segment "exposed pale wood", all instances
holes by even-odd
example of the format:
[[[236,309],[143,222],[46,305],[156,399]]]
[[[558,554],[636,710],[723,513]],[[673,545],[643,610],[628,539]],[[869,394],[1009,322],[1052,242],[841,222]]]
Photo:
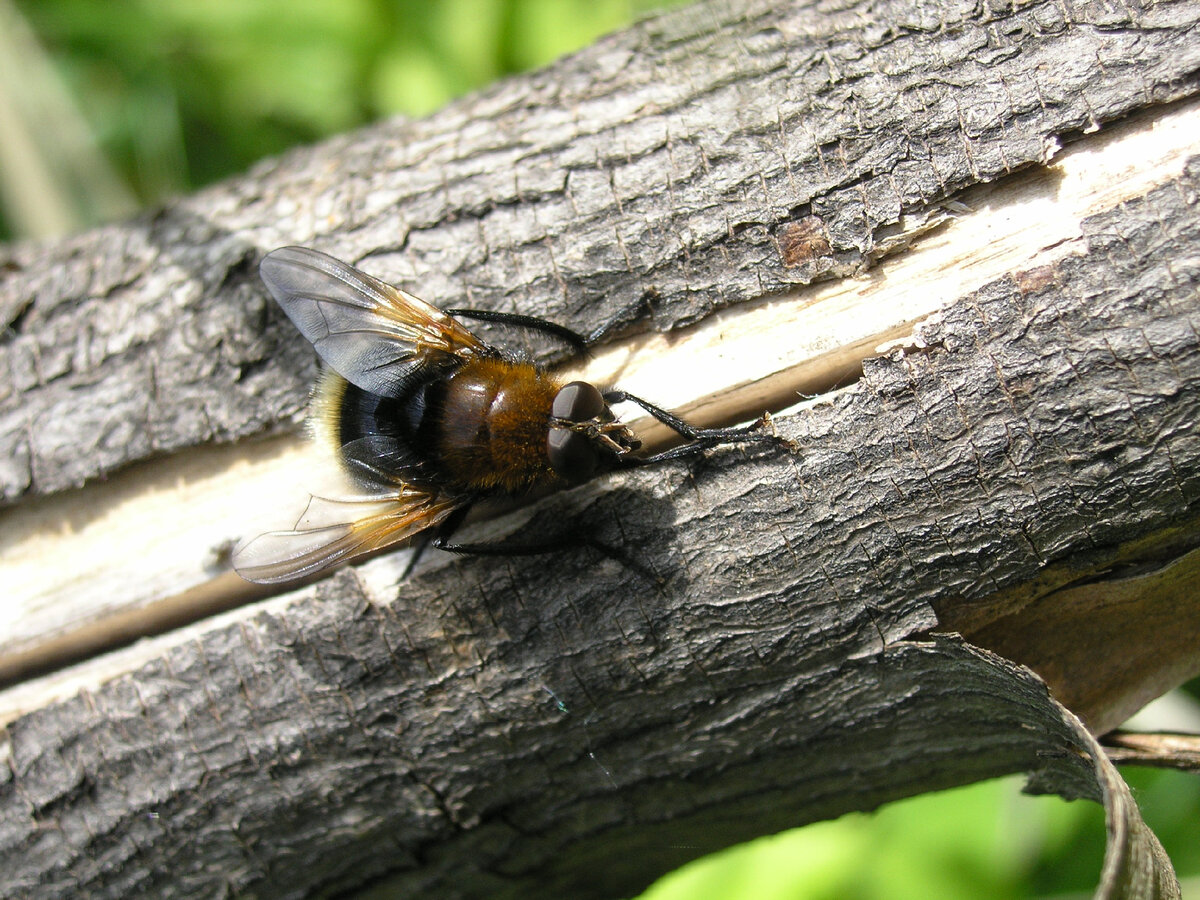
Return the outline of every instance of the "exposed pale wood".
[[[1180,176],[1189,154],[1200,152],[1200,107],[1186,103],[1158,117],[1143,117],[1079,141],[1044,169],[1032,170],[965,197],[969,203],[932,233],[913,237],[908,251],[886,266],[886,277],[848,279],[795,290],[756,304],[744,304],[670,335],[643,335],[612,343],[569,372],[603,384],[619,384],[706,425],[751,419],[766,409],[777,411],[856,376],[862,360],[890,342],[912,343],[914,326],[966,293],[1016,269],[1045,266],[1079,251],[1081,221]],[[288,526],[296,518],[323,462],[301,434],[254,444],[192,452],[170,461],[138,467],[98,485],[25,505],[4,517],[9,536],[0,549],[9,601],[0,612],[0,682],[118,641],[141,621],[143,632],[161,631],[161,623],[198,618],[212,609],[249,601],[258,590],[225,574],[225,549],[261,531]],[[153,566],[112,553],[112,534],[121,534]],[[643,417],[634,426],[654,447],[667,433]],[[136,562],[144,577],[130,585],[129,571]]]
[[[951,627],[991,636],[1020,661],[1022,616],[1081,586],[1184,560],[1195,547],[1200,486],[1197,171],[1187,158],[1200,53],[1191,6],[1065,10],[1049,3],[1002,11],[919,4],[826,11],[770,5],[712,30],[669,17],[419,123],[393,123],[293,155],[151,218],[48,247],[15,247],[0,282],[0,305],[13,329],[0,350],[14,378],[0,405],[6,523],[47,514],[79,481],[116,474],[79,492],[94,522],[211,453],[210,442],[258,435],[296,422],[313,369],[310,356],[267,303],[252,271],[259,252],[280,243],[311,242],[443,303],[539,311],[584,329],[615,320],[641,345],[639,375],[617,358],[619,380],[680,408],[722,391],[702,381],[728,372],[681,341],[727,337],[749,387],[732,402],[744,411],[763,402],[757,367],[799,367],[773,391],[829,389],[883,338],[900,340],[846,385],[778,418],[780,441],[605,479],[476,528],[470,536],[578,528],[635,549],[659,584],[582,551],[550,559],[432,559],[404,583],[402,554],[387,555],[319,583],[93,662],[60,704],[20,692],[0,771],[0,843],[5,893],[90,896],[335,893],[378,882],[408,895],[624,895],[681,860],[746,837],[1003,771],[1039,771],[1038,786],[1107,801],[1112,835],[1101,896],[1173,896],[1170,870],[1111,777],[1082,764],[1089,741],[1026,671],[932,630]],[[217,577],[227,522],[179,566],[114,533],[112,584],[151,609]],[[1153,663],[1132,680],[1116,668],[1084,715],[1096,730],[1144,685],[1166,683]],[[746,316],[767,316],[782,350],[750,352],[733,342]],[[1093,154],[1148,133],[1153,147],[1123,176]],[[1075,205],[1072,181],[1096,167],[1109,189]],[[678,372],[692,400],[651,372],[657,363]],[[1197,618],[1177,584],[1176,626]],[[794,332],[826,327],[830,334],[806,347]],[[1062,640],[1089,647],[1086,621]]]

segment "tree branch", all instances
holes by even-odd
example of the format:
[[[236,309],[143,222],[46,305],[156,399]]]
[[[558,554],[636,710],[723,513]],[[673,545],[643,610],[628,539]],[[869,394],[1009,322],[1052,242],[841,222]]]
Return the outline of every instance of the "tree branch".
[[[1,476],[14,554],[61,543],[101,525],[94,578],[62,579],[38,595],[37,625],[0,649],[16,678],[39,648],[112,615],[196,598],[248,599],[210,548],[246,528],[248,442],[210,447],[289,427],[299,416],[315,366],[256,281],[253,262],[274,245],[309,242],[442,304],[538,312],[587,332],[612,322],[625,339],[597,359],[624,386],[704,420],[737,419],[776,405],[779,443],[717,451],[705,460],[620,473],[476,527],[470,536],[577,529],[635,550],[658,584],[587,552],[507,560],[434,557],[403,582],[404,554],[389,554],[283,596],[157,638],[83,669],[62,702],[12,688],[0,801],[5,895],[305,895],[363,888],[445,896],[626,895],[687,858],[755,835],[1002,772],[1034,772],[1037,787],[1106,801],[1111,839],[1100,896],[1173,896],[1173,874],[1091,737],[1028,670],[943,632],[954,631],[1036,669],[1097,734],[1196,669],[1196,504],[1200,493],[1197,169],[1187,142],[1068,204],[1070,182],[1130,133],[1167,145],[1168,122],[1196,123],[1195,10],[1180,6],[1118,11],[1044,4],[1003,11],[895,4],[835,13],[765,4],[727,21],[720,6],[652,21],[535,74],[457,103],[425,122],[391,122],[285,157],[152,216],[52,245],[11,247],[0,281],[12,391],[0,397]],[[135,532],[130,509],[189,465],[213,464],[185,496]],[[179,518],[199,520],[180,552],[145,552]],[[642,391],[631,358],[660,357],[676,375]],[[727,391],[703,386],[724,352],[745,372]],[[999,237],[1007,217],[1024,215],[1013,236],[1037,235],[1036,249]],[[820,320],[857,326],[822,342],[807,331]],[[61,621],[38,615],[88,595]]]

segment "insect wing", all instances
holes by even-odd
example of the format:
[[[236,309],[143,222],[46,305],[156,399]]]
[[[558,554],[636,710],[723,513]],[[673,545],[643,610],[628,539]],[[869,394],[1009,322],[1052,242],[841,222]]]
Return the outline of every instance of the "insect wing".
[[[377,494],[341,499],[313,497],[292,531],[271,532],[260,535],[235,552],[233,563],[235,570],[248,581],[266,584],[280,583],[309,576],[358,556],[402,541],[441,522],[453,511],[463,505],[462,501],[438,496],[407,485],[400,485],[391,495]]]
[[[308,248],[286,247],[269,253],[260,264],[261,277],[282,308],[329,366],[358,387],[381,396],[397,396],[415,370],[462,354],[470,356],[486,352],[487,346],[448,314],[329,255]]]

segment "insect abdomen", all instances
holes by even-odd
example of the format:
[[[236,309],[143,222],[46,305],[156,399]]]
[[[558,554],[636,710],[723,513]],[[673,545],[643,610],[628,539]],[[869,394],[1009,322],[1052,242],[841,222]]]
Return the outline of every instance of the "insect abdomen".
[[[413,382],[402,397],[385,397],[374,394],[348,382],[332,370],[324,370],[316,387],[310,412],[310,426],[317,440],[338,449],[348,474],[357,481],[367,480],[363,487],[376,487],[380,473],[386,473],[386,484],[395,479],[421,487],[436,486],[440,480],[429,454],[419,445],[418,433],[426,416],[428,397],[433,381]]]

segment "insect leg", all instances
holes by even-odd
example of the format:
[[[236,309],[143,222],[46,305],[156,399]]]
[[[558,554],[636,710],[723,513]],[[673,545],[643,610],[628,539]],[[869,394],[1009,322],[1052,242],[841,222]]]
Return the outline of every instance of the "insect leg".
[[[414,539],[412,546],[412,554],[406,566],[402,577],[406,578],[410,575],[421,558],[430,545],[438,547],[439,541],[443,541],[460,527],[472,507],[473,503],[468,503],[454,511],[433,529],[422,532]]]
[[[486,310],[476,310],[461,308],[451,308],[443,311],[449,315],[481,321],[526,328],[549,334],[568,344],[580,354],[587,354],[590,342],[582,335],[562,325],[534,316]]]
[[[625,566],[654,584],[660,581],[657,575],[632,558],[621,549],[586,536],[570,535],[532,543],[512,542],[505,540],[491,542],[453,543],[448,540],[456,527],[461,523],[461,519],[456,522],[448,518],[426,544],[446,552],[468,555],[495,556],[528,556],[549,554],[586,547]]]
[[[696,455],[721,444],[742,441],[768,440],[774,436],[760,431],[769,420],[766,415],[750,425],[727,428],[701,428],[694,426],[675,415],[636,396],[621,390],[611,390],[604,393],[604,398],[607,403],[632,402],[690,442],[648,457],[625,457],[624,465],[637,466]]]

